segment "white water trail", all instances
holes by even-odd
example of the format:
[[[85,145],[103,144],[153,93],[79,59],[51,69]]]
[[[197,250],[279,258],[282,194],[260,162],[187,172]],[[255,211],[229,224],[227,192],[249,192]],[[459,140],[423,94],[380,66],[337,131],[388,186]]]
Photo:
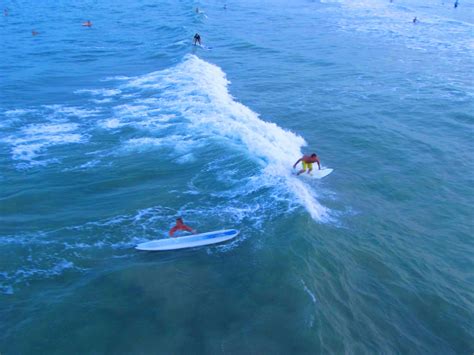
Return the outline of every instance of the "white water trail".
[[[251,158],[257,161],[262,167],[262,182],[266,185],[282,185],[286,187],[286,191],[305,207],[310,214],[315,220],[324,221],[327,217],[327,209],[318,202],[315,193],[310,186],[291,174],[292,164],[302,155],[301,149],[306,143],[303,138],[270,122],[260,119],[259,115],[241,103],[235,101],[228,91],[229,82],[224,72],[217,66],[203,60],[194,55],[188,55],[183,62],[172,68],[133,78],[124,86],[128,88],[157,92],[159,99],[153,104],[162,109],[180,113],[186,120],[186,131],[201,135],[228,139],[234,144],[247,150]]]

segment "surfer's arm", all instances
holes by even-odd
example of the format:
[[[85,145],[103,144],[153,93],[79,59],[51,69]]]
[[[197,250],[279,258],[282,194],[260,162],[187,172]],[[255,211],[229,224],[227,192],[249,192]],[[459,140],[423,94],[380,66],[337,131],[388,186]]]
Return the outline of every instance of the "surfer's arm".
[[[301,161],[302,161],[302,158],[298,159],[298,160],[293,166],[293,168],[295,168],[297,164]]]
[[[178,230],[178,226],[174,226],[174,227],[170,229],[169,233],[169,237],[173,237],[174,233]]]
[[[317,162],[319,170],[321,170],[320,161],[319,160],[315,161]]]

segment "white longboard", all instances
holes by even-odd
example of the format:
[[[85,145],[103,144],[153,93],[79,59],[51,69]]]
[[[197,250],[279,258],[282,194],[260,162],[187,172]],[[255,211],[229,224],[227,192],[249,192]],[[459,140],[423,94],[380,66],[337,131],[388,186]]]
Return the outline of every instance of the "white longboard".
[[[299,176],[311,178],[321,179],[332,173],[334,169],[328,168],[322,168],[321,170],[315,169],[314,168],[310,174],[309,174],[306,172],[303,173],[299,175]],[[297,172],[293,173],[296,174],[296,173]]]
[[[179,249],[195,247],[219,243],[235,238],[239,233],[239,231],[234,229],[223,230],[204,233],[181,237],[160,239],[139,244],[135,247],[137,250],[152,251],[162,251]]]

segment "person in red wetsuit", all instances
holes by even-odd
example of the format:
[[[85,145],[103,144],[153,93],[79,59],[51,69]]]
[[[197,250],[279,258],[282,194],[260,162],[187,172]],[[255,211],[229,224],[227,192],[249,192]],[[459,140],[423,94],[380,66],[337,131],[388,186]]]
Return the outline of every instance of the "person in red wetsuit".
[[[195,234],[196,232],[197,231],[188,226],[184,224],[183,219],[180,217],[176,219],[176,225],[170,229],[169,234],[170,237],[173,237],[174,233],[179,230],[187,231],[192,233]]]

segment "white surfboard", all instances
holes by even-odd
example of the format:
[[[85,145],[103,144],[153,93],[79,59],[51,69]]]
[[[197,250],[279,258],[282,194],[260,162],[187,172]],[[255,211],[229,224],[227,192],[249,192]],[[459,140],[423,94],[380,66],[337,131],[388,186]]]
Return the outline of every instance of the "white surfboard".
[[[328,168],[322,168],[321,170],[315,169],[314,168],[310,174],[309,174],[306,172],[303,173],[298,176],[320,179],[327,176],[328,175],[333,172],[334,169]]]
[[[195,247],[219,243],[235,238],[239,234],[239,230],[231,229],[229,230],[222,230],[204,233],[181,237],[160,239],[139,244],[135,247],[137,250],[152,251],[162,251],[179,249]]]
[[[208,47],[204,45],[200,44],[194,44],[195,47],[199,47],[205,50],[209,50],[208,51],[212,50],[212,47]]]

